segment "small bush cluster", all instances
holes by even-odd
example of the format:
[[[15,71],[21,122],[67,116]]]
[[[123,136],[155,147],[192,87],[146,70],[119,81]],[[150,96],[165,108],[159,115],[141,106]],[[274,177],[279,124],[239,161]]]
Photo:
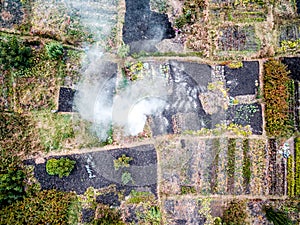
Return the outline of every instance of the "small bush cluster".
[[[127,77],[132,81],[134,81],[140,78],[142,78],[142,71],[144,67],[144,66],[143,62],[139,61],[137,62],[133,62],[127,65],[126,66],[124,69],[126,76]]]
[[[292,123],[290,119],[289,112],[289,104],[288,99],[290,99],[288,85],[289,87],[290,78],[288,77],[289,71],[287,71],[287,67],[279,61],[274,60],[270,60],[264,64],[264,100],[266,105],[265,109],[266,123],[266,127],[267,135],[270,136],[280,137],[281,136],[289,136],[292,132]]]
[[[295,51],[300,48],[300,39],[298,39],[294,41],[292,40],[283,40],[280,44],[281,48],[280,46],[280,51],[282,52],[291,51]]]
[[[246,203],[247,202],[238,200],[234,199],[236,200],[231,201],[228,206],[225,210],[222,218],[223,224],[230,225],[243,225],[247,224],[247,219],[248,215],[247,214]]]
[[[132,162],[132,157],[129,157],[124,154],[122,156],[118,158],[113,161],[115,170],[119,170],[121,168],[129,167],[130,165],[131,160]]]
[[[145,215],[145,221],[146,221],[150,224],[157,225],[161,224],[162,214],[159,207],[155,205],[153,206],[151,206],[147,213]]]
[[[75,194],[71,193],[60,192],[55,190],[45,190],[40,192],[39,192],[34,196],[27,197],[22,200],[16,202],[0,210],[0,224],[12,225],[21,224],[58,224],[63,225],[67,224],[70,217],[70,212],[72,204],[78,200]]]
[[[126,224],[122,221],[120,213],[117,210],[113,209],[106,205],[100,204],[97,207],[96,213],[97,217],[98,218],[93,221],[93,225],[124,225]]]
[[[76,163],[76,161],[71,160],[67,158],[54,159],[53,157],[53,159],[49,159],[46,164],[46,170],[49,175],[58,175],[60,179],[61,178],[64,176],[69,176],[72,170],[73,170]]]

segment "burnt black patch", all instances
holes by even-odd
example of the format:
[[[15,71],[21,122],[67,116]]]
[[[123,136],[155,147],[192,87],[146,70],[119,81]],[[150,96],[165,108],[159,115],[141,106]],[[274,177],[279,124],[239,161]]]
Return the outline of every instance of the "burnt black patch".
[[[257,88],[259,77],[259,63],[256,61],[245,61],[244,60],[242,68],[232,69],[227,66],[224,69],[224,73],[226,81],[226,88],[230,91],[228,91],[230,96],[234,97],[240,95],[248,95],[252,94],[252,95],[257,93]]]
[[[34,173],[41,186],[42,190],[57,189],[57,190],[69,192],[74,191],[78,194],[83,194],[89,186],[98,189],[107,187],[111,185],[115,185],[117,191],[124,191],[124,195],[129,195],[130,192],[139,188],[145,189],[151,191],[156,197],[157,193],[156,183],[157,185],[157,164],[156,151],[153,145],[144,145],[142,146],[138,146],[126,149],[117,149],[106,151],[102,151],[79,154],[75,154],[61,157],[65,157],[76,161],[75,167],[68,177],[59,178],[58,176],[51,176],[46,173],[46,163],[39,164],[35,164],[33,160],[26,161],[25,164],[31,165],[35,165]],[[134,158],[130,163],[130,167],[117,170],[115,170],[113,162],[120,155],[125,154]],[[134,183],[123,184],[121,179],[122,175],[127,170],[131,175],[133,179]],[[99,201],[107,201],[107,198],[100,198]],[[58,157],[52,157],[55,158],[60,158]]]
[[[90,208],[86,209],[82,209],[82,222],[84,223],[88,223],[92,222],[95,216],[95,210],[94,210]]]
[[[125,44],[130,44],[131,48],[131,52],[148,51],[152,52],[156,50],[155,44],[156,44],[163,39],[171,38],[175,37],[175,32],[171,26],[171,25],[166,14],[161,14],[150,10],[150,0],[142,0],[138,1],[134,0],[126,0],[126,4],[125,23],[123,29],[123,39]]]
[[[102,194],[98,196],[97,195],[96,201],[97,203],[101,203],[107,205],[117,207],[115,206],[120,206],[120,202],[118,194],[113,192],[109,192],[111,193]]]
[[[58,112],[73,112],[73,104],[75,92],[73,89],[64,87],[60,87],[59,95],[58,108]]]
[[[287,69],[291,72],[290,75],[290,76],[292,79],[300,81],[300,57],[286,57],[282,59],[282,64],[283,62],[286,66],[287,64]]]

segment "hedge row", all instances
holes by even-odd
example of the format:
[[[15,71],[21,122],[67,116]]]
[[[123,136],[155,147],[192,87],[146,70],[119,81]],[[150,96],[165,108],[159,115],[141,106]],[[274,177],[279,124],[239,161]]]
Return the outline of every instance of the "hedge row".
[[[71,213],[76,214],[71,207],[76,201],[76,195],[72,193],[61,192],[54,190],[46,190],[38,192],[35,196],[27,197],[22,200],[16,202],[0,210],[0,224],[12,225],[35,224],[58,224],[62,225],[67,224],[70,218]]]
[[[290,118],[289,113],[289,102],[290,96],[289,92],[291,79],[288,76],[289,72],[286,66],[279,61],[274,60],[270,60],[264,64],[264,99],[265,103],[266,131],[268,136],[275,137],[285,137],[290,135],[293,131],[293,123]]]
[[[294,160],[293,156],[289,156],[289,158],[287,160],[287,181],[288,187],[287,185],[288,191],[287,189],[288,193],[288,196],[293,197],[294,195],[295,187],[294,164]]]
[[[297,137],[295,140],[295,194],[296,196],[300,196],[300,137]]]

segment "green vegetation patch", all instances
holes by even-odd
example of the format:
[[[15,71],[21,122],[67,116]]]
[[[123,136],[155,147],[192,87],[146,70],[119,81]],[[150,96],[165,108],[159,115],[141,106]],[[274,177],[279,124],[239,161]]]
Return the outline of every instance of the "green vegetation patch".
[[[142,202],[154,201],[155,200],[155,196],[150,192],[144,192],[132,190],[130,193],[130,197],[126,202],[126,203],[131,204],[138,204]]]
[[[75,134],[73,128],[72,117],[71,115],[63,114],[57,114],[49,112],[36,112],[35,114],[34,112],[35,118],[39,123],[38,131],[40,138],[41,142],[44,146],[46,151],[57,150],[61,149],[62,148],[66,145],[67,140],[69,140],[75,137]]]
[[[25,155],[41,149],[40,143],[36,140],[37,136],[35,132],[35,128],[36,124],[35,123],[30,116],[17,113],[5,113],[1,112],[0,115],[0,146],[8,155],[13,156],[17,155],[21,157]]]

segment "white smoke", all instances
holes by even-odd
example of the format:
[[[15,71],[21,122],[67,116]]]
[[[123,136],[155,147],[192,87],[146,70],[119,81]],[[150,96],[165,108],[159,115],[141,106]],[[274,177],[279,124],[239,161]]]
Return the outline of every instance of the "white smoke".
[[[146,99],[142,100],[132,107],[132,108],[129,113],[128,118],[127,130],[130,135],[136,135],[143,131],[147,118],[147,115],[155,115],[160,113],[164,108],[166,104],[167,103],[163,100],[154,98],[149,98],[151,99]]]
[[[151,78],[144,78],[135,82],[128,86],[123,90],[115,96],[114,100],[113,113],[113,123],[124,128],[125,134],[130,135],[136,135],[141,132],[142,132],[147,119],[147,115],[155,115],[163,111],[167,104],[167,83],[165,78],[161,77],[153,77]]]
[[[74,101],[75,107],[82,119],[89,121],[93,123],[93,129],[97,134],[101,141],[107,140],[108,135],[107,133],[111,126],[123,127],[125,135],[136,135],[143,130],[148,115],[153,115],[162,111],[166,105],[167,93],[165,79],[159,76],[150,75],[140,80],[130,83],[126,88],[119,90],[117,94],[111,92],[116,89],[117,77],[114,73],[116,69],[108,69],[112,65],[107,57],[103,48],[104,41],[103,37],[109,37],[111,31],[114,24],[110,21],[117,20],[117,14],[111,14],[113,18],[101,14],[101,8],[105,9],[109,11],[114,10],[117,12],[117,1],[113,0],[104,0],[105,4],[100,5],[92,1],[78,1],[64,0],[65,5],[72,11],[76,10],[76,14],[80,17],[82,25],[90,30],[96,43],[92,46],[86,43],[86,55],[82,61],[82,77],[76,88],[77,90]],[[163,31],[157,26],[155,39],[161,40]]]

